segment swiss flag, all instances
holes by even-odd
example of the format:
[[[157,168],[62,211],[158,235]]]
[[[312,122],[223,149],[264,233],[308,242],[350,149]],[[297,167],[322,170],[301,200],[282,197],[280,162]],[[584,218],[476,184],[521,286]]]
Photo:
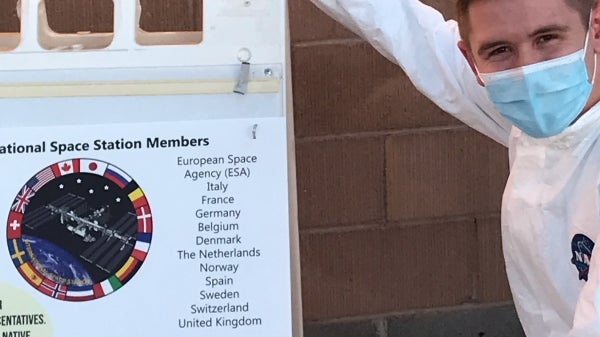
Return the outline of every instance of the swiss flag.
[[[72,159],[74,160],[69,160],[57,163],[52,166],[52,170],[56,178],[57,177],[58,177],[69,174],[76,173],[80,172],[80,159]]]
[[[7,239],[16,239],[21,237],[22,227],[23,214],[11,211],[9,215],[9,217],[7,227]]]

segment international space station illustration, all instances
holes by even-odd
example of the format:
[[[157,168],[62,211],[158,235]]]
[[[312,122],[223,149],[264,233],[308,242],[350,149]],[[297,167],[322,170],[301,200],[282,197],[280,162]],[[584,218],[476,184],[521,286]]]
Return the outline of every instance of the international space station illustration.
[[[126,212],[114,223],[110,223],[111,215],[109,206],[90,207],[86,199],[72,193],[68,193],[46,204],[27,212],[23,223],[29,232],[44,231],[54,231],[66,229],[72,235],[63,236],[64,243],[70,246],[77,246],[73,249],[67,249],[73,254],[78,254],[80,258],[107,273],[114,274],[120,268],[130,255],[136,243],[137,221],[136,213]],[[75,239],[80,243],[75,245],[66,243]]]

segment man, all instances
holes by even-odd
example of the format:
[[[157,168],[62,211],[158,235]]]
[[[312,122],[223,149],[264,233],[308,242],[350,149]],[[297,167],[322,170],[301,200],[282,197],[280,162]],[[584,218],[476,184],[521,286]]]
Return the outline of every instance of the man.
[[[600,50],[600,9],[590,0],[457,0],[458,22],[444,20],[440,13],[416,0],[311,0],[321,9],[370,42],[377,50],[402,67],[416,87],[439,106],[472,127],[509,148],[511,172],[503,198],[502,215],[503,247],[507,271],[515,304],[526,334],[533,337],[600,336],[600,258],[594,258],[594,243],[600,239],[600,86],[596,82],[596,55]]]

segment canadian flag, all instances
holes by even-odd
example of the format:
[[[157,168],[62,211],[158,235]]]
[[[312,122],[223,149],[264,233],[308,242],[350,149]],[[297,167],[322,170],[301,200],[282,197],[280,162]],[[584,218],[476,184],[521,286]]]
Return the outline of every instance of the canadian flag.
[[[78,159],[72,159],[74,160],[69,160],[57,163],[52,166],[52,170],[55,176],[57,177],[80,172],[80,160]]]

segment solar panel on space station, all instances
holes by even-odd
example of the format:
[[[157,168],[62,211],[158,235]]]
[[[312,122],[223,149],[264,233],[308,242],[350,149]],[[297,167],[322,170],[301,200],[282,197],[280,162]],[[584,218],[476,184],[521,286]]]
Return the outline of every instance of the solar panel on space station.
[[[95,242],[81,254],[81,257],[88,262],[96,264],[96,266],[109,273],[114,273],[122,264],[123,259],[130,255],[135,243],[134,235],[137,230],[137,219],[134,213],[125,213],[115,224],[108,227],[107,233]]]
[[[52,211],[53,209],[58,210],[58,209],[62,210],[66,213],[73,212],[76,214],[88,208],[84,198],[71,194],[67,194],[50,203],[49,205],[38,208],[32,211],[27,212],[24,219],[24,225],[34,230],[55,220],[61,215],[61,213]]]
[[[27,213],[23,223],[30,229],[34,231],[50,224],[59,224],[88,244],[80,255],[82,259],[109,273],[115,273],[122,265],[123,260],[129,256],[135,244],[135,235],[137,231],[137,216],[129,211],[123,215],[114,223],[108,223],[109,215],[108,206],[96,208],[91,208],[84,198],[70,193]]]

